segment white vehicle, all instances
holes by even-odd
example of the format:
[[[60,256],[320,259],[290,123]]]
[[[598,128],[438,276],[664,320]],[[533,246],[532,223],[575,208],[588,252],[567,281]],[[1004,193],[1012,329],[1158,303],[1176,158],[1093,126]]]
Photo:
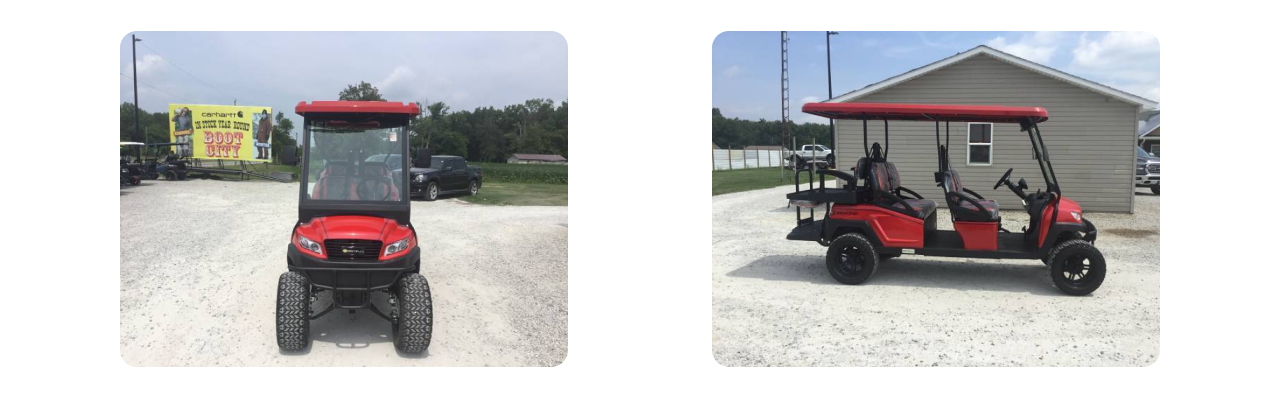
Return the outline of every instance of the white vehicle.
[[[788,151],[784,152],[784,156],[790,163],[792,168],[798,165],[803,165],[810,162],[817,162],[821,164],[829,165],[834,164],[834,154],[832,150],[823,145],[811,144],[811,145],[802,145],[798,151]]]

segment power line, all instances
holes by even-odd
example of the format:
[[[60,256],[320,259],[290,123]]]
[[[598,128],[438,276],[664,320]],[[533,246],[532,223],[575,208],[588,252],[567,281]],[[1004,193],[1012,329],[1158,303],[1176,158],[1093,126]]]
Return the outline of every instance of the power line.
[[[143,82],[138,82],[138,84],[142,85],[160,92],[164,93],[182,100],[186,102],[195,102],[191,100],[182,96],[177,95],[163,90]],[[121,73],[119,74],[123,77],[127,78],[129,77]],[[139,106],[136,103],[135,106]]]
[[[148,49],[167,63],[175,67],[197,81],[214,90],[226,96],[231,97],[234,99],[239,97],[231,95],[200,79],[188,71],[169,60],[152,48],[151,48],[143,42],[138,42]]]

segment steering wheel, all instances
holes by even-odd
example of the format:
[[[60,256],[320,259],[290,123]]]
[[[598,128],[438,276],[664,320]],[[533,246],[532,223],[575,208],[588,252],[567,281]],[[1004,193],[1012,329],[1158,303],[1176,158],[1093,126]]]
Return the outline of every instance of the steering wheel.
[[[1003,176],[998,181],[993,188],[993,190],[998,189],[1002,185],[1007,184],[1010,177],[1012,172],[1013,172],[1013,168],[1009,168]]]
[[[357,185],[357,195],[361,200],[384,201],[388,199],[391,191],[389,185],[385,180],[379,179],[365,179]],[[379,197],[378,192],[382,192]]]

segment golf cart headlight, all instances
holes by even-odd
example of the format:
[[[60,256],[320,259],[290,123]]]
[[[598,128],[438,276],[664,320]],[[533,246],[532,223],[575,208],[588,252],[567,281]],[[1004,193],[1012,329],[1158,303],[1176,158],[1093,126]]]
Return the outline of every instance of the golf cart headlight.
[[[425,182],[426,178],[425,174],[419,174],[414,176],[414,181],[421,183],[421,182]]]
[[[299,235],[299,243],[302,248],[313,252],[317,254],[322,254],[322,249],[321,245],[309,239],[304,236]]]
[[[387,246],[384,252],[383,256],[389,256],[393,254],[398,253],[407,249],[409,245],[410,238],[406,237]]]
[[[1080,221],[1082,218],[1080,213],[1073,211],[1070,212],[1070,213],[1073,218],[1077,221]]]

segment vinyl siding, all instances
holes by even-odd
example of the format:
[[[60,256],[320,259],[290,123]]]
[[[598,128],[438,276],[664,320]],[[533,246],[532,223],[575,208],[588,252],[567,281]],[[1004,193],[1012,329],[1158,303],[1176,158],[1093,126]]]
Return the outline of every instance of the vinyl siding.
[[[1048,109],[1049,119],[1040,128],[1064,196],[1079,202],[1087,212],[1132,212],[1133,184],[1138,106],[1131,104],[980,54],[971,58],[855,100],[859,102],[1039,106]],[[1044,187],[1044,180],[1032,155],[1028,135],[1013,124],[995,124],[993,128],[992,166],[966,166],[967,122],[952,122],[950,128],[951,144],[948,148],[952,168],[958,171],[965,186],[988,198],[997,200],[1005,211],[1022,212],[1020,200],[1006,188],[991,189],[1007,168],[1015,168],[1011,179],[1025,178],[1032,190]],[[896,122],[890,121],[889,160],[898,167],[904,185],[945,207],[941,189],[933,180],[937,165],[934,123],[928,122]],[[841,120],[836,123],[838,165],[847,170],[864,154],[861,121]],[[884,121],[870,121],[868,125],[868,138],[871,143],[884,141]]]

